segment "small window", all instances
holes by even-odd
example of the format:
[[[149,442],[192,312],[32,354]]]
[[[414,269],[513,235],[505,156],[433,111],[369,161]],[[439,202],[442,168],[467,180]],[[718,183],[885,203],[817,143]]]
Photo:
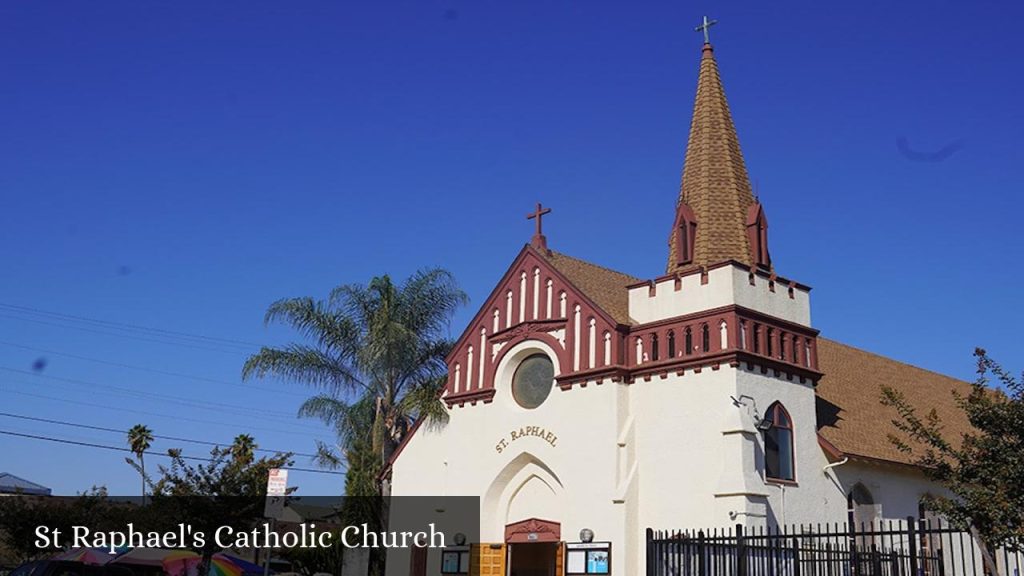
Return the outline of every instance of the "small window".
[[[667,338],[668,354],[668,358],[676,358],[676,345],[674,331],[669,331]]]
[[[767,479],[791,481],[795,480],[794,465],[793,436],[793,427],[792,422],[785,408],[779,403],[775,403],[766,411],[765,420],[771,424],[763,433],[765,456],[765,474]]]
[[[710,351],[710,333],[709,328],[707,324],[703,324],[701,329],[702,331],[702,351],[706,353]]]
[[[693,336],[691,328],[688,326],[685,330],[685,336],[684,340],[685,354],[688,356],[692,354],[694,348],[693,343]]]
[[[517,368],[512,381],[512,393],[515,400],[522,408],[532,409],[538,407],[546,400],[552,388],[554,376],[553,364],[546,354],[534,354],[523,360]]]
[[[652,334],[651,339],[651,361],[658,361],[660,358],[660,352],[659,339],[657,334]]]

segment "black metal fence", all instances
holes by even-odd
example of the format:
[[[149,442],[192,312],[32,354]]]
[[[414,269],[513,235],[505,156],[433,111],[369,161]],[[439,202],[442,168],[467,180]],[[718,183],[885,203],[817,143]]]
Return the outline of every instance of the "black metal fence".
[[[850,527],[845,524],[824,524],[745,528],[740,524],[732,528],[689,531],[663,531],[647,530],[647,576],[982,576],[986,574],[980,548],[970,533],[954,528],[939,520],[917,520],[909,517],[906,521],[881,521]],[[1000,576],[1024,576],[1024,555],[1000,548],[993,554]]]

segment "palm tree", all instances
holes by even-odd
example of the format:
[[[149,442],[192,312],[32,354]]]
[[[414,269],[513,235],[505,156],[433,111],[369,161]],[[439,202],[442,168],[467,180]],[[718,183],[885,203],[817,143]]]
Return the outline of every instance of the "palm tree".
[[[381,470],[418,417],[433,425],[446,421],[447,412],[439,397],[447,371],[444,359],[454,343],[448,338],[449,321],[457,308],[467,303],[467,297],[457,286],[451,274],[438,268],[419,271],[397,286],[388,275],[373,278],[368,285],[342,285],[334,289],[326,301],[308,297],[284,299],[271,304],[264,319],[267,324],[282,323],[295,329],[304,341],[280,347],[265,347],[246,361],[242,371],[243,379],[272,376],[311,386],[319,391],[300,407],[300,416],[319,418],[337,431],[340,453],[320,443],[321,465],[338,466],[344,461],[352,468],[357,450],[372,455],[367,465],[375,470],[362,470],[361,476]]]
[[[257,446],[253,437],[248,434],[241,434],[236,436],[229,450],[232,460],[240,463],[247,464],[253,461]]]
[[[145,505],[146,493],[146,483],[147,479],[145,471],[144,457],[144,453],[149,449],[154,438],[151,430],[146,426],[138,423],[128,430],[127,435],[128,445],[131,452],[136,456],[139,461],[137,467],[142,479],[142,504]],[[135,463],[126,458],[129,464],[135,467]]]

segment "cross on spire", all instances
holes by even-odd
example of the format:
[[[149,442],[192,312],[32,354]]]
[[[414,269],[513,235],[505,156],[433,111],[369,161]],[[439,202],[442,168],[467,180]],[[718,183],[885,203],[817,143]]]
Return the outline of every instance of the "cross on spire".
[[[536,219],[536,230],[531,242],[534,247],[542,250],[547,251],[546,238],[543,234],[542,229],[542,217],[551,212],[551,208],[544,208],[540,202],[537,202],[535,211],[526,215],[528,220]]]
[[[718,23],[718,20],[709,20],[707,16],[704,16],[702,24],[696,27],[694,31],[703,32],[704,40],[704,44],[710,44],[710,40],[709,31],[710,27]]]

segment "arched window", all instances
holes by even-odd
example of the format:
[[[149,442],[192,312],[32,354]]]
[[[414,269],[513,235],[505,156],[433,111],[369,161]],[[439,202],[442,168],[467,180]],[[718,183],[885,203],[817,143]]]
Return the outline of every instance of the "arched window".
[[[693,254],[696,226],[697,228],[696,219],[690,207],[684,203],[680,203],[677,208],[677,213],[673,237],[677,265],[682,265],[691,263],[693,259]]]
[[[684,340],[685,354],[688,356],[692,354],[693,350],[693,336],[691,328],[687,327],[685,330],[685,336]]]
[[[702,351],[706,353],[710,351],[710,333],[709,328],[707,324],[703,324],[701,328],[702,332]]]
[[[668,354],[668,358],[676,358],[676,345],[674,331],[669,330],[667,338]]]
[[[767,235],[768,223],[760,203],[755,203],[748,208],[747,223],[747,229],[748,241],[750,248],[750,255],[754,265],[764,269],[770,269],[770,258],[768,250],[768,244]]]
[[[651,339],[651,355],[650,359],[653,361],[658,361],[660,358],[660,352],[659,339],[657,334],[652,334]]]
[[[848,521],[852,531],[858,531],[869,530],[879,515],[879,510],[870,491],[862,483],[857,482],[848,494]],[[858,545],[862,546],[871,544],[870,537],[858,538]]]
[[[777,402],[769,407],[765,415],[765,421],[771,424],[763,433],[765,456],[765,474],[767,479],[791,481],[795,480],[795,474],[793,440],[793,427],[791,419],[782,404]]]

